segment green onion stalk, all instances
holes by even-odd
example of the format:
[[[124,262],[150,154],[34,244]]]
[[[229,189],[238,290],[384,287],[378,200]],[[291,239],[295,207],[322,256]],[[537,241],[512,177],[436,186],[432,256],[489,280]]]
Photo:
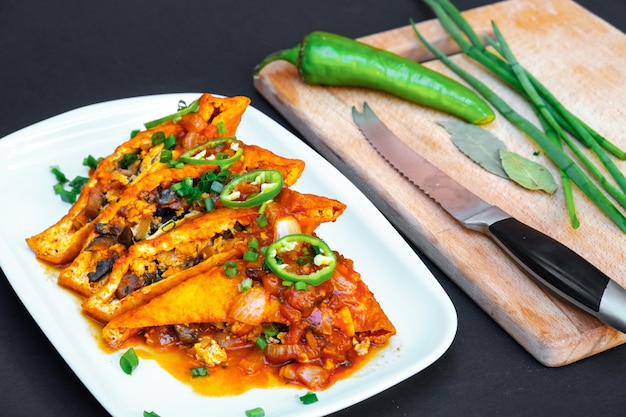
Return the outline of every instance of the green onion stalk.
[[[418,30],[413,21],[411,21],[414,32],[420,40],[435,56],[467,82],[498,110],[502,115],[514,125],[527,134],[557,167],[565,173],[583,193],[589,197],[603,213],[617,225],[622,231],[626,233],[626,217],[620,212],[606,195],[596,186],[579,166],[551,139],[531,122],[516,112],[502,99],[487,86],[479,80],[458,66],[424,37]],[[425,0],[430,4],[431,0]]]
[[[501,113],[508,120],[531,138],[560,170],[571,225],[576,228],[579,224],[575,211],[570,182],[574,183],[609,218],[623,231],[626,231],[625,217],[576,163],[562,150],[561,139],[611,197],[623,207],[626,207],[626,179],[610,158],[606,151],[621,159],[626,159],[626,153],[600,135],[571,113],[531,74],[519,64],[496,24],[492,22],[496,40],[488,38],[486,40],[503,58],[488,51],[484,43],[461,14],[449,0],[425,0],[435,13],[442,25],[465,54],[484,66],[518,91],[531,105],[541,123],[545,133],[529,121],[520,115],[484,84],[457,65],[424,38],[411,20],[414,32],[425,46],[446,65],[471,85]],[[619,188],[607,180],[600,170],[578,147],[565,132],[566,131],[578,139],[595,154],[616,182]]]

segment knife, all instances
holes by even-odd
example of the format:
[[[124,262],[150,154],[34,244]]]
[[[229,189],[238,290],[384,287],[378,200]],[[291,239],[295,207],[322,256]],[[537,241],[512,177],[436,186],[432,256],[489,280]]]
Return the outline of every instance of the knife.
[[[519,221],[498,207],[488,203],[464,187],[428,161],[407,145],[383,124],[365,102],[363,112],[359,112],[355,107],[351,108],[353,120],[368,141],[386,161],[436,202],[465,227],[485,234],[494,240],[532,279],[558,296],[616,329],[626,333],[626,290],[574,251],[550,237]]]

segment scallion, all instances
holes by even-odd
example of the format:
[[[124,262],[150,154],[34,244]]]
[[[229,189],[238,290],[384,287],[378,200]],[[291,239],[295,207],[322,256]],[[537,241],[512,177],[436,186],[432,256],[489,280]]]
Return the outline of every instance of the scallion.
[[[160,144],[165,142],[166,138],[165,133],[161,131],[160,131],[153,133],[151,137],[151,142],[153,146]]]
[[[255,407],[257,408],[250,409],[245,411],[245,413],[246,417],[263,417],[265,416],[265,412],[263,408],[259,407]]]
[[[237,264],[233,261],[229,261],[224,264],[223,268],[224,272],[227,277],[231,278],[236,276],[238,272],[238,268]]]
[[[126,374],[130,375],[138,367],[139,361],[134,348],[130,347],[120,358],[119,364],[121,368]]]
[[[170,150],[176,146],[177,140],[175,135],[171,135],[167,137],[164,142],[164,147],[169,150]]]
[[[256,252],[250,251],[246,251],[243,256],[243,260],[247,261],[248,262],[253,262],[257,260],[258,258],[258,253]]]
[[[262,214],[258,216],[256,220],[257,225],[261,228],[265,228],[268,225],[269,221],[266,215],[264,214]]]
[[[318,401],[317,395],[314,393],[309,391],[304,395],[299,397],[300,401],[304,404],[306,405],[314,403]]]
[[[207,212],[211,212],[214,208],[214,201],[209,197],[208,197],[204,199],[205,207],[205,208]]]
[[[268,343],[265,337],[261,335],[262,336],[257,337],[255,343],[261,350],[265,350],[266,347]]]
[[[159,162],[164,163],[169,163],[172,159],[172,154],[171,150],[165,149],[161,151]]]
[[[199,367],[195,367],[190,369],[190,372],[193,378],[208,376],[209,374],[208,368],[205,366],[201,366]]]
[[[248,278],[243,279],[238,285],[238,289],[240,292],[244,292],[252,288],[253,281],[252,280],[252,279],[247,277]]]

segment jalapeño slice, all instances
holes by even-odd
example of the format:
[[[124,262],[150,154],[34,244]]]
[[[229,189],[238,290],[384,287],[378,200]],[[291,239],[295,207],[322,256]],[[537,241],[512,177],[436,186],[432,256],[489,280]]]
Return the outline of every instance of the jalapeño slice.
[[[283,186],[283,177],[281,172],[276,170],[255,170],[246,173],[234,178],[227,184],[224,187],[220,194],[220,199],[223,205],[227,207],[238,208],[247,208],[257,206],[274,198],[281,190]]]
[[[318,285],[327,280],[331,277],[336,267],[336,255],[324,241],[314,236],[303,234],[291,234],[278,239],[269,245],[265,253],[265,265],[277,276],[283,280],[293,282],[302,282],[311,285]]]
[[[228,166],[237,160],[242,156],[243,150],[240,142],[233,137],[225,137],[211,140],[195,147],[185,152],[180,156],[179,160],[184,163],[191,164],[206,164],[222,166]]]

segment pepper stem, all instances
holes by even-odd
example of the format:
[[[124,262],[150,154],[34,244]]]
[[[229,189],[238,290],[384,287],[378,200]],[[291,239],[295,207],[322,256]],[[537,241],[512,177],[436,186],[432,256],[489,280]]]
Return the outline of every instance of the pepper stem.
[[[283,60],[288,62],[292,64],[297,67],[299,58],[300,44],[292,48],[281,50],[273,53],[264,58],[260,63],[255,66],[254,71],[254,76],[257,77],[261,70],[267,65],[271,62],[279,60]]]

